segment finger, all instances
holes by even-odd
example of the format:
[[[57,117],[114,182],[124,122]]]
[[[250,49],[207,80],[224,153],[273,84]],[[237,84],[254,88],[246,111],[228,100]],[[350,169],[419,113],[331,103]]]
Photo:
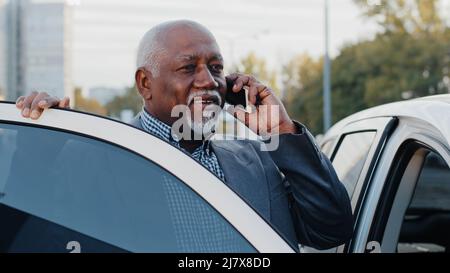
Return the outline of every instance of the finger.
[[[35,120],[39,118],[42,114],[44,110],[49,108],[54,103],[50,101],[52,101],[52,98],[37,98],[34,100],[38,102],[37,103],[35,107],[32,106],[31,115],[30,113],[30,118]]]
[[[226,80],[233,81],[233,82],[238,78],[240,74],[238,73],[233,73],[231,74],[227,76],[226,75]]]
[[[40,102],[42,101],[46,101],[47,98],[51,98],[50,97],[46,92],[41,92],[37,94],[37,95],[34,99],[31,104],[31,111],[36,110],[41,108],[42,110],[42,107],[40,107]]]
[[[34,99],[32,102],[31,106],[31,110],[34,110],[38,108],[44,108],[40,106],[44,104],[41,102],[47,102],[47,99],[50,98],[52,98],[45,92],[40,92]]]
[[[31,106],[31,112],[30,117],[35,120],[39,118],[46,107],[48,102],[47,100],[50,98],[51,98],[46,92],[42,92],[38,94],[34,99]]]
[[[59,98],[55,97],[48,96],[43,98],[38,102],[38,106],[42,109],[47,109],[53,107],[58,107],[60,103],[61,100]]]
[[[234,106],[236,107],[230,107],[233,109],[228,108],[229,113],[231,114],[237,119],[243,123],[247,126],[249,125],[249,113],[246,112],[243,108],[239,106]]]
[[[251,105],[256,105],[257,98],[258,92],[258,84],[251,84],[248,90],[248,99]]]
[[[263,100],[267,97],[273,95],[273,93],[271,89],[264,85],[260,85],[262,86],[258,86],[258,95],[261,100]]]
[[[58,107],[63,108],[69,108],[70,104],[70,98],[68,97],[64,97],[59,103]]]
[[[233,92],[237,92],[241,91],[244,86],[249,86],[251,77],[244,75],[240,75],[235,81],[235,83],[232,89]]]
[[[23,102],[22,112],[22,116],[27,118],[30,117],[31,110],[31,105],[33,101],[38,94],[38,92],[34,91],[30,94],[31,95],[26,96]]]
[[[25,96],[20,96],[16,101],[16,106],[17,108],[22,109],[24,104],[23,105],[25,98]]]
[[[244,77],[244,75],[240,73],[233,73],[227,76],[226,77],[227,84],[231,84],[233,86],[228,86],[229,89],[230,87],[233,92],[238,92],[242,89],[242,85],[239,84],[240,83],[236,82],[239,78]],[[238,85],[236,88],[236,84],[238,84],[240,85]],[[239,91],[235,91],[235,89],[237,90]],[[241,86],[240,89],[239,86]],[[241,79],[240,82],[242,81]]]
[[[35,109],[31,111],[30,118],[34,120],[36,120],[41,116],[43,112],[43,108],[36,107]]]

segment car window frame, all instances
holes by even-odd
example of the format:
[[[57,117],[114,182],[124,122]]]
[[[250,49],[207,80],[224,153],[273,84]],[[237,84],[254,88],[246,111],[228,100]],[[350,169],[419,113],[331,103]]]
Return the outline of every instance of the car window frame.
[[[383,190],[388,183],[389,177],[391,175],[391,169],[395,167],[397,152],[406,141],[414,141],[427,144],[432,143],[431,147],[449,164],[450,162],[450,145],[446,142],[446,138],[439,129],[426,121],[415,118],[402,116],[398,116],[399,122],[396,129],[390,137],[386,145],[385,149],[389,151],[395,151],[381,154],[381,158],[368,189],[367,194],[364,198],[361,208],[361,215],[354,233],[352,243],[349,247],[348,252],[368,252],[368,243],[376,243],[380,244],[372,235],[372,226],[376,224],[378,211],[383,194]]]
[[[337,139],[332,150],[330,160],[333,161],[339,149],[342,142],[347,135],[351,134],[376,131],[376,134],[371,146],[363,167],[361,171],[353,193],[351,197],[351,202],[354,219],[354,230],[357,230],[358,226],[358,220],[361,216],[361,210],[363,201],[368,189],[381,156],[390,137],[397,126],[398,122],[396,117],[387,116],[385,117],[376,117],[368,118],[351,122],[343,127],[342,128],[337,136],[332,136],[331,138]],[[352,242],[355,238],[353,237],[347,244],[339,246],[336,251],[339,252],[350,252],[352,244]]]
[[[367,169],[366,164],[368,162],[369,156],[371,159],[374,155],[372,150],[374,145],[377,140],[378,131],[375,129],[369,129],[365,130],[362,130],[347,132],[341,135],[338,142],[337,143],[335,148],[332,152],[330,159],[331,162],[333,162],[337,154],[340,150],[342,144],[347,137],[353,135],[365,133],[375,133],[373,140],[369,148],[368,154],[366,158],[363,166],[355,184],[355,187],[353,191],[352,196],[349,196],[350,199],[352,204],[352,209],[355,208],[356,210],[356,203],[354,204],[353,200],[353,196],[355,196],[355,194],[359,196],[361,188],[360,184],[360,180],[363,175],[361,174],[366,173],[367,173]]]
[[[47,109],[39,120],[26,119],[21,116],[19,111],[12,102],[0,102],[0,123],[6,123],[55,130],[90,138],[110,144],[135,154],[157,165],[177,178],[213,208],[219,214],[246,240],[259,252],[295,252],[294,248],[253,208],[237,193],[220,180],[217,176],[207,169],[185,152],[171,145],[163,140],[129,124],[98,115],[67,109]],[[96,128],[108,128],[113,131],[108,133]],[[138,145],[138,143],[146,143],[146,145]],[[158,156],[154,151],[158,149]],[[181,164],[173,164],[174,161]],[[260,227],[255,230],[255,226]]]
[[[407,209],[414,194],[423,166],[424,160],[429,152],[433,152],[442,157],[450,169],[450,161],[445,159],[446,155],[442,152],[446,148],[431,138],[426,136],[422,136],[405,140],[396,152],[395,163],[390,170],[389,180],[384,185],[382,196],[378,204],[376,214],[368,238],[369,241],[375,241],[380,242],[381,250],[385,251],[392,252],[397,245],[401,227]],[[406,177],[405,172],[409,169],[417,166],[417,169],[411,169]]]
[[[331,154],[332,155],[336,145],[337,141],[335,141],[339,138],[335,137],[334,138],[328,139],[325,141],[320,143],[319,145],[321,152],[325,154],[328,158],[331,158]]]

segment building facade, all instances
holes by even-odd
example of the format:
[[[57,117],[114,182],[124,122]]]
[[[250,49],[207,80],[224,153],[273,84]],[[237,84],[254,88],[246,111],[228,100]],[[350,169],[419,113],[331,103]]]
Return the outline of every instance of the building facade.
[[[6,68],[7,86],[6,99],[13,100],[20,96],[28,94],[34,91],[44,91],[59,97],[68,96],[73,98],[72,73],[71,47],[72,43],[72,11],[70,6],[63,1],[57,2],[35,2],[31,0],[10,0],[5,4],[6,29],[5,34],[7,42],[6,48],[7,64]]]
[[[7,44],[6,37],[6,17],[5,2],[4,0],[0,0],[0,100],[5,99],[6,93],[7,78],[6,73],[7,60],[6,59],[6,42]]]

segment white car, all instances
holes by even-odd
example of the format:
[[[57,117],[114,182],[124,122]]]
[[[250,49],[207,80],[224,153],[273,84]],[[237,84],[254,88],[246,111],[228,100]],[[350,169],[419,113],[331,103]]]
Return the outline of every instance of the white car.
[[[293,248],[262,218],[244,201],[213,174],[185,153],[160,139],[129,125],[106,118],[70,110],[49,109],[38,121],[23,118],[13,103],[0,102],[0,248],[0,252],[295,252]]]
[[[321,140],[321,149],[332,161],[340,180],[344,183],[351,200],[355,221],[353,240],[348,244],[332,250],[340,252],[450,252],[450,95],[439,95],[412,100],[388,104],[362,111],[344,119],[331,128]]]
[[[182,151],[147,133],[123,123],[101,117],[69,110],[50,109],[37,121],[23,119],[13,103],[0,103],[0,217],[2,224],[0,235],[0,252],[290,252],[294,252],[293,248],[243,200],[214,175]],[[332,160],[339,177],[350,195],[355,218],[355,233],[350,243],[326,252],[396,252],[449,251],[450,242],[450,95],[442,95],[381,106],[358,113],[343,120],[330,129],[321,141],[321,148]],[[311,252],[316,250],[304,247],[301,252]]]

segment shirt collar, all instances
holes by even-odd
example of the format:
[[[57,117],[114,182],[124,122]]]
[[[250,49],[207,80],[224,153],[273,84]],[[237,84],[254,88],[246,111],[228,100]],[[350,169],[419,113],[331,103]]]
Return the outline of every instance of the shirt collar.
[[[153,116],[144,109],[141,111],[140,118],[141,124],[144,129],[148,132],[155,135],[160,138],[166,141],[173,142],[178,142],[177,140],[172,137],[171,130],[171,126],[168,125]]]
[[[180,139],[175,135],[171,134],[171,127],[158,119],[149,113],[144,108],[141,112],[140,117],[141,124],[145,131],[146,131],[170,143],[176,143],[179,148],[179,143]],[[196,151],[200,149],[205,151],[209,156],[211,152],[210,145],[210,141],[206,139],[201,146],[196,149]]]

